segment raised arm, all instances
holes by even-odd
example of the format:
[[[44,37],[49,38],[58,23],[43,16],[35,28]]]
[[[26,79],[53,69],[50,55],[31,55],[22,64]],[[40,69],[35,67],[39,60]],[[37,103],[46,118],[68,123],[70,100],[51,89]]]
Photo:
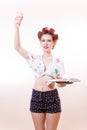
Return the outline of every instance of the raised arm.
[[[15,30],[14,43],[14,47],[18,53],[22,56],[27,59],[28,57],[28,53],[23,47],[22,49],[20,38],[20,26],[23,19],[23,14],[21,12],[17,12],[15,19]]]

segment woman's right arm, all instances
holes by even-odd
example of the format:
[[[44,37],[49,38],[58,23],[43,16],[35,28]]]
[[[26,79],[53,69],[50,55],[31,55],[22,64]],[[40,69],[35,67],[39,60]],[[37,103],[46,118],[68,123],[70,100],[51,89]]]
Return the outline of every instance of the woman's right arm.
[[[23,16],[21,12],[18,12],[15,18],[15,32],[14,43],[14,47],[19,54],[26,59],[29,57],[28,54],[28,53],[23,47],[22,49],[20,38],[20,26],[23,19]]]

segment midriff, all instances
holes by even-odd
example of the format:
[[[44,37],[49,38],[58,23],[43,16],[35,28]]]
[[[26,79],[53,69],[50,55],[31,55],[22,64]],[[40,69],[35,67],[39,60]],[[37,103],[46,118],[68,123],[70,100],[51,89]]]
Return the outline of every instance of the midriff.
[[[48,85],[46,84],[46,80],[47,76],[43,75],[45,76],[41,76],[40,78],[36,79],[34,85],[34,89],[38,90],[39,91],[48,91],[54,89],[55,89],[55,83],[51,83]]]

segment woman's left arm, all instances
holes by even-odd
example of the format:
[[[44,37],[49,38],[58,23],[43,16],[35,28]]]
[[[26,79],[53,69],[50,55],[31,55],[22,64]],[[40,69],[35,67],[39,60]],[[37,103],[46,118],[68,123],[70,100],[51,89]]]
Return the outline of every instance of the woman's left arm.
[[[68,85],[74,83],[72,82],[68,82],[66,83],[56,83],[58,87],[66,87]]]

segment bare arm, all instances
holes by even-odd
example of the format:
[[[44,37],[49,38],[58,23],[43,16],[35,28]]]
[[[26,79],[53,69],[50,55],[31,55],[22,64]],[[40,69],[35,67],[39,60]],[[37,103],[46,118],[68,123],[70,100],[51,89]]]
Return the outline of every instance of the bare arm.
[[[64,83],[57,83],[57,86],[60,87],[64,87],[68,84]]]
[[[20,26],[23,19],[23,16],[21,12],[18,12],[15,18],[15,30],[14,43],[14,47],[18,53],[22,56],[27,59],[28,57],[28,53],[23,47],[22,49],[20,38]]]
[[[66,87],[68,85],[74,83],[72,82],[68,83],[57,83],[57,86],[60,87]]]
[[[56,82],[57,86],[60,87],[66,87],[68,85],[74,83],[72,82]],[[58,79],[62,79],[63,78],[59,76]]]

